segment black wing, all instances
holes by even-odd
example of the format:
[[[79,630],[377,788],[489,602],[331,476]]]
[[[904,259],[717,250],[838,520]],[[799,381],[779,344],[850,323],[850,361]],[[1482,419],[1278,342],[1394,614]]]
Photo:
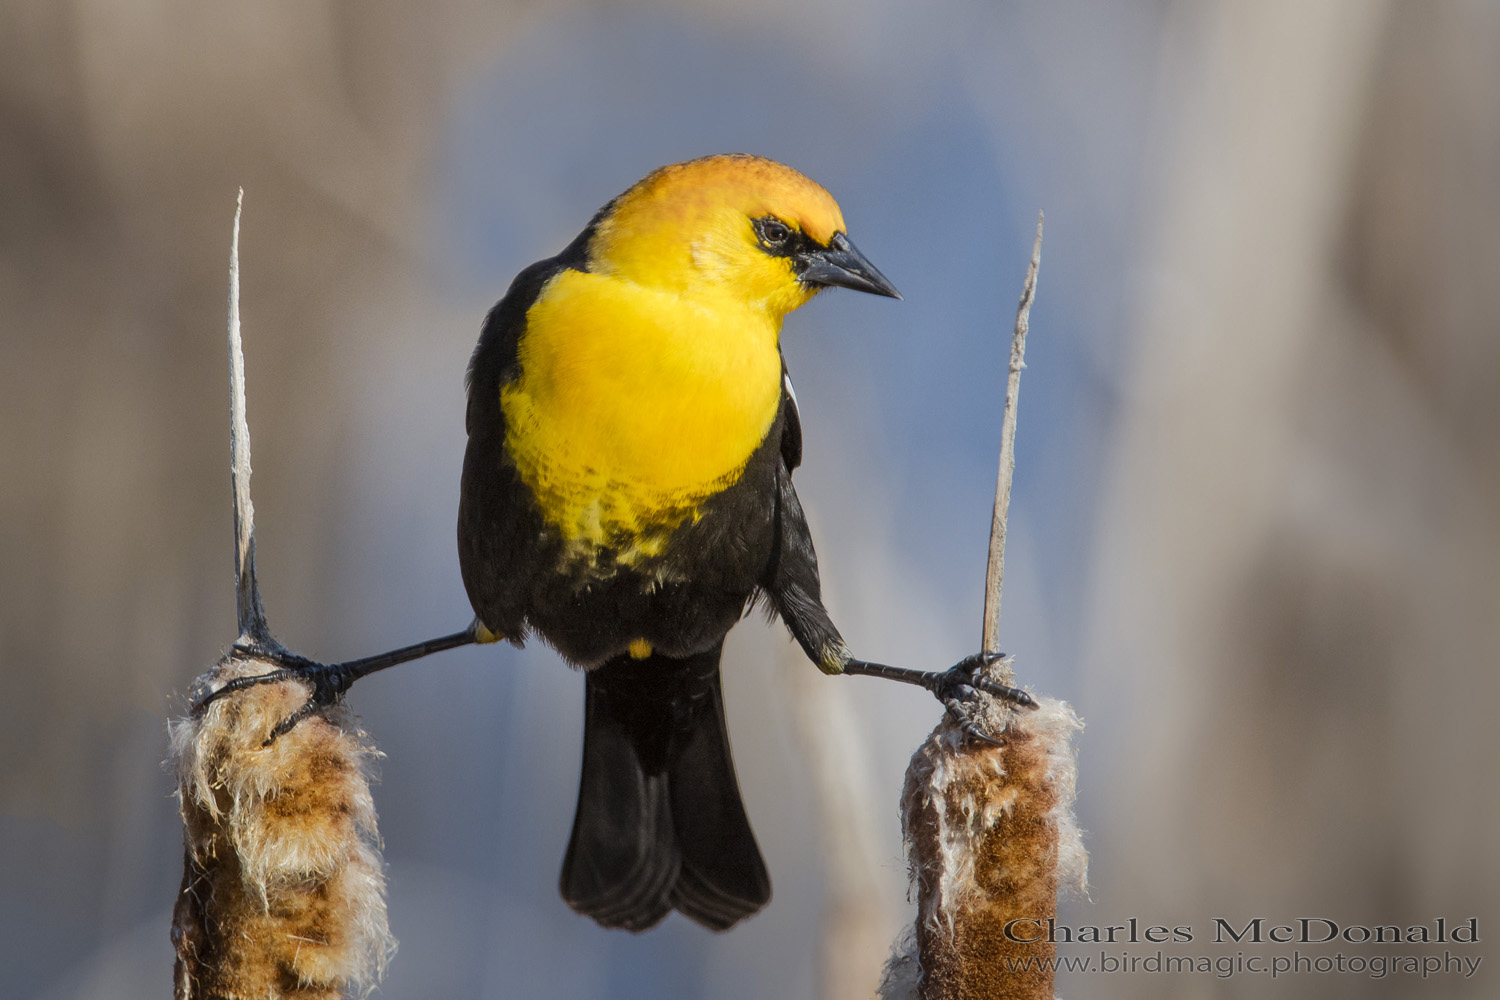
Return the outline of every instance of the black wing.
[[[783,410],[783,431],[780,447],[781,457],[788,474],[800,466],[802,455],[802,432],[799,413],[795,394],[783,356],[782,363]]]
[[[837,672],[849,655],[846,645],[822,603],[818,564],[811,534],[792,480],[793,471],[800,465],[802,454],[802,430],[794,392],[783,361],[783,434],[780,444],[780,464],[776,476],[776,535],[774,553],[761,586],[775,611],[784,622],[808,657],[826,671]]]
[[[525,602],[533,577],[544,560],[539,548],[544,540],[543,522],[533,500],[505,452],[506,428],[500,401],[501,388],[519,376],[518,345],[525,327],[527,313],[549,280],[564,269],[588,270],[587,244],[602,213],[558,256],[530,265],[516,277],[507,293],[488,313],[468,368],[466,423],[468,442],[463,466],[458,523],[458,548],[463,582],[479,620],[493,632],[519,643],[525,636]]]

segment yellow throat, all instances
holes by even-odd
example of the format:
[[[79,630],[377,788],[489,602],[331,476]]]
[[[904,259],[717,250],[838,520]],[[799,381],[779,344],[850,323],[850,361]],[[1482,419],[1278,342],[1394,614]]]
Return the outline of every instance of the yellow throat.
[[[735,483],[774,422],[783,388],[778,338],[784,316],[810,299],[816,290],[802,283],[788,258],[769,252],[757,235],[756,220],[773,217],[824,245],[844,224],[837,205],[824,189],[790,168],[751,156],[708,157],[656,171],[616,200],[600,217],[587,247],[588,270],[562,270],[547,283],[529,310],[518,346],[519,376],[501,390],[507,449],[549,524],[586,560],[607,545],[625,565],[659,554],[673,530],[697,514],[703,501]]]

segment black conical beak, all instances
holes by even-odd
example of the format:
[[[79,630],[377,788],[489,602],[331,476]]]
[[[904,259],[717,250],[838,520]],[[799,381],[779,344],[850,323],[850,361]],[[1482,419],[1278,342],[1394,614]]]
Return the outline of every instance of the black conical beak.
[[[821,248],[801,256],[797,262],[801,267],[799,278],[804,284],[812,286],[837,286],[902,299],[894,286],[848,239],[844,233],[836,233],[825,250]]]

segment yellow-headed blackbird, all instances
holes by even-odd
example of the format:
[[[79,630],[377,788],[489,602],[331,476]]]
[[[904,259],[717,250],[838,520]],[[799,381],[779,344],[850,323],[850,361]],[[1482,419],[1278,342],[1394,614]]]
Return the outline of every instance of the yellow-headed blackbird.
[[[579,800],[560,885],[568,905],[603,924],[641,931],[675,908],[710,928],[725,929],[767,903],[771,885],[740,800],[725,728],[718,667],[724,636],[761,594],[821,669],[838,674],[856,664],[821,603],[817,559],[792,479],[802,448],[798,411],[778,341],[783,318],[828,285],[900,298],[894,286],[850,243],[838,204],[821,186],[780,163],[743,154],[703,158],[657,170],[605,206],[560,254],[524,269],[487,318],[469,369],[467,429],[458,529],[462,574],[483,638],[518,641],[535,632],[586,673],[585,742]]]
[[[929,688],[978,739],[965,705],[978,688],[1029,705],[1029,697],[981,676],[990,656],[972,656],[945,672],[920,672],[854,659],[822,604],[815,551],[792,478],[803,451],[799,415],[778,342],[782,319],[825,287],[838,286],[899,298],[894,286],[850,243],[839,207],[824,188],[786,166],[750,155],[711,156],[657,170],[604,207],[560,254],[524,269],[488,316],[470,364],[458,540],[463,580],[477,617],[466,631],[360,660],[324,665],[288,653],[268,636],[245,636],[237,649],[284,664],[272,673],[233,681],[199,699],[199,706],[241,687],[296,676],[313,684],[313,698],[273,731],[271,740],[370,672],[466,642],[542,638],[586,672],[585,741],[578,805],[560,881],[567,904],[605,926],[644,930],[675,908],[708,928],[725,929],[764,906],[771,884],[740,799],[726,733],[718,667],[724,636],[761,597],[822,671],[884,676]]]

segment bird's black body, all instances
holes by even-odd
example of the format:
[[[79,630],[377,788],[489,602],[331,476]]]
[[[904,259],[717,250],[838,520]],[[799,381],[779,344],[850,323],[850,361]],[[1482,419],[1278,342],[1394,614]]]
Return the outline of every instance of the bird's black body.
[[[588,563],[569,558],[561,536],[546,521],[506,451],[506,426],[500,403],[500,388],[519,374],[517,348],[528,309],[548,279],[564,268],[586,270],[586,232],[560,255],[529,267],[516,278],[509,292],[489,313],[469,370],[468,436],[458,517],[460,559],[465,585],[479,618],[490,630],[517,642],[537,632],[572,662],[592,668],[633,639],[642,637],[667,656],[692,656],[718,643],[756,595],[774,579],[782,525],[777,500],[790,486],[791,471],[801,460],[801,429],[795,403],[787,389],[771,428],[734,484],[700,504],[696,516],[673,530],[663,552],[645,564],[620,565],[606,545]],[[795,523],[785,526],[808,537],[797,505]],[[811,593],[817,594],[816,560],[809,562]]]
[[[734,484],[702,503],[696,517],[674,529],[662,553],[644,565],[621,566],[607,546],[586,563],[571,558],[507,453],[500,389],[519,374],[517,348],[529,308],[549,278],[565,267],[586,271],[588,230],[561,254],[523,270],[488,316],[470,366],[466,451],[459,514],[459,550],[464,582],[479,619],[489,630],[515,642],[537,633],[571,661],[587,668],[585,751],[578,810],[561,882],[568,904],[606,925],[641,931],[675,908],[707,926],[721,930],[765,905],[771,886],[741,803],[725,732],[718,663],[723,637],[762,592],[788,621],[810,655],[821,661],[831,643],[843,647],[820,602],[816,557],[791,480],[802,449],[799,416],[787,382],[773,425]],[[644,660],[617,653],[637,637],[649,641],[654,652]]]

